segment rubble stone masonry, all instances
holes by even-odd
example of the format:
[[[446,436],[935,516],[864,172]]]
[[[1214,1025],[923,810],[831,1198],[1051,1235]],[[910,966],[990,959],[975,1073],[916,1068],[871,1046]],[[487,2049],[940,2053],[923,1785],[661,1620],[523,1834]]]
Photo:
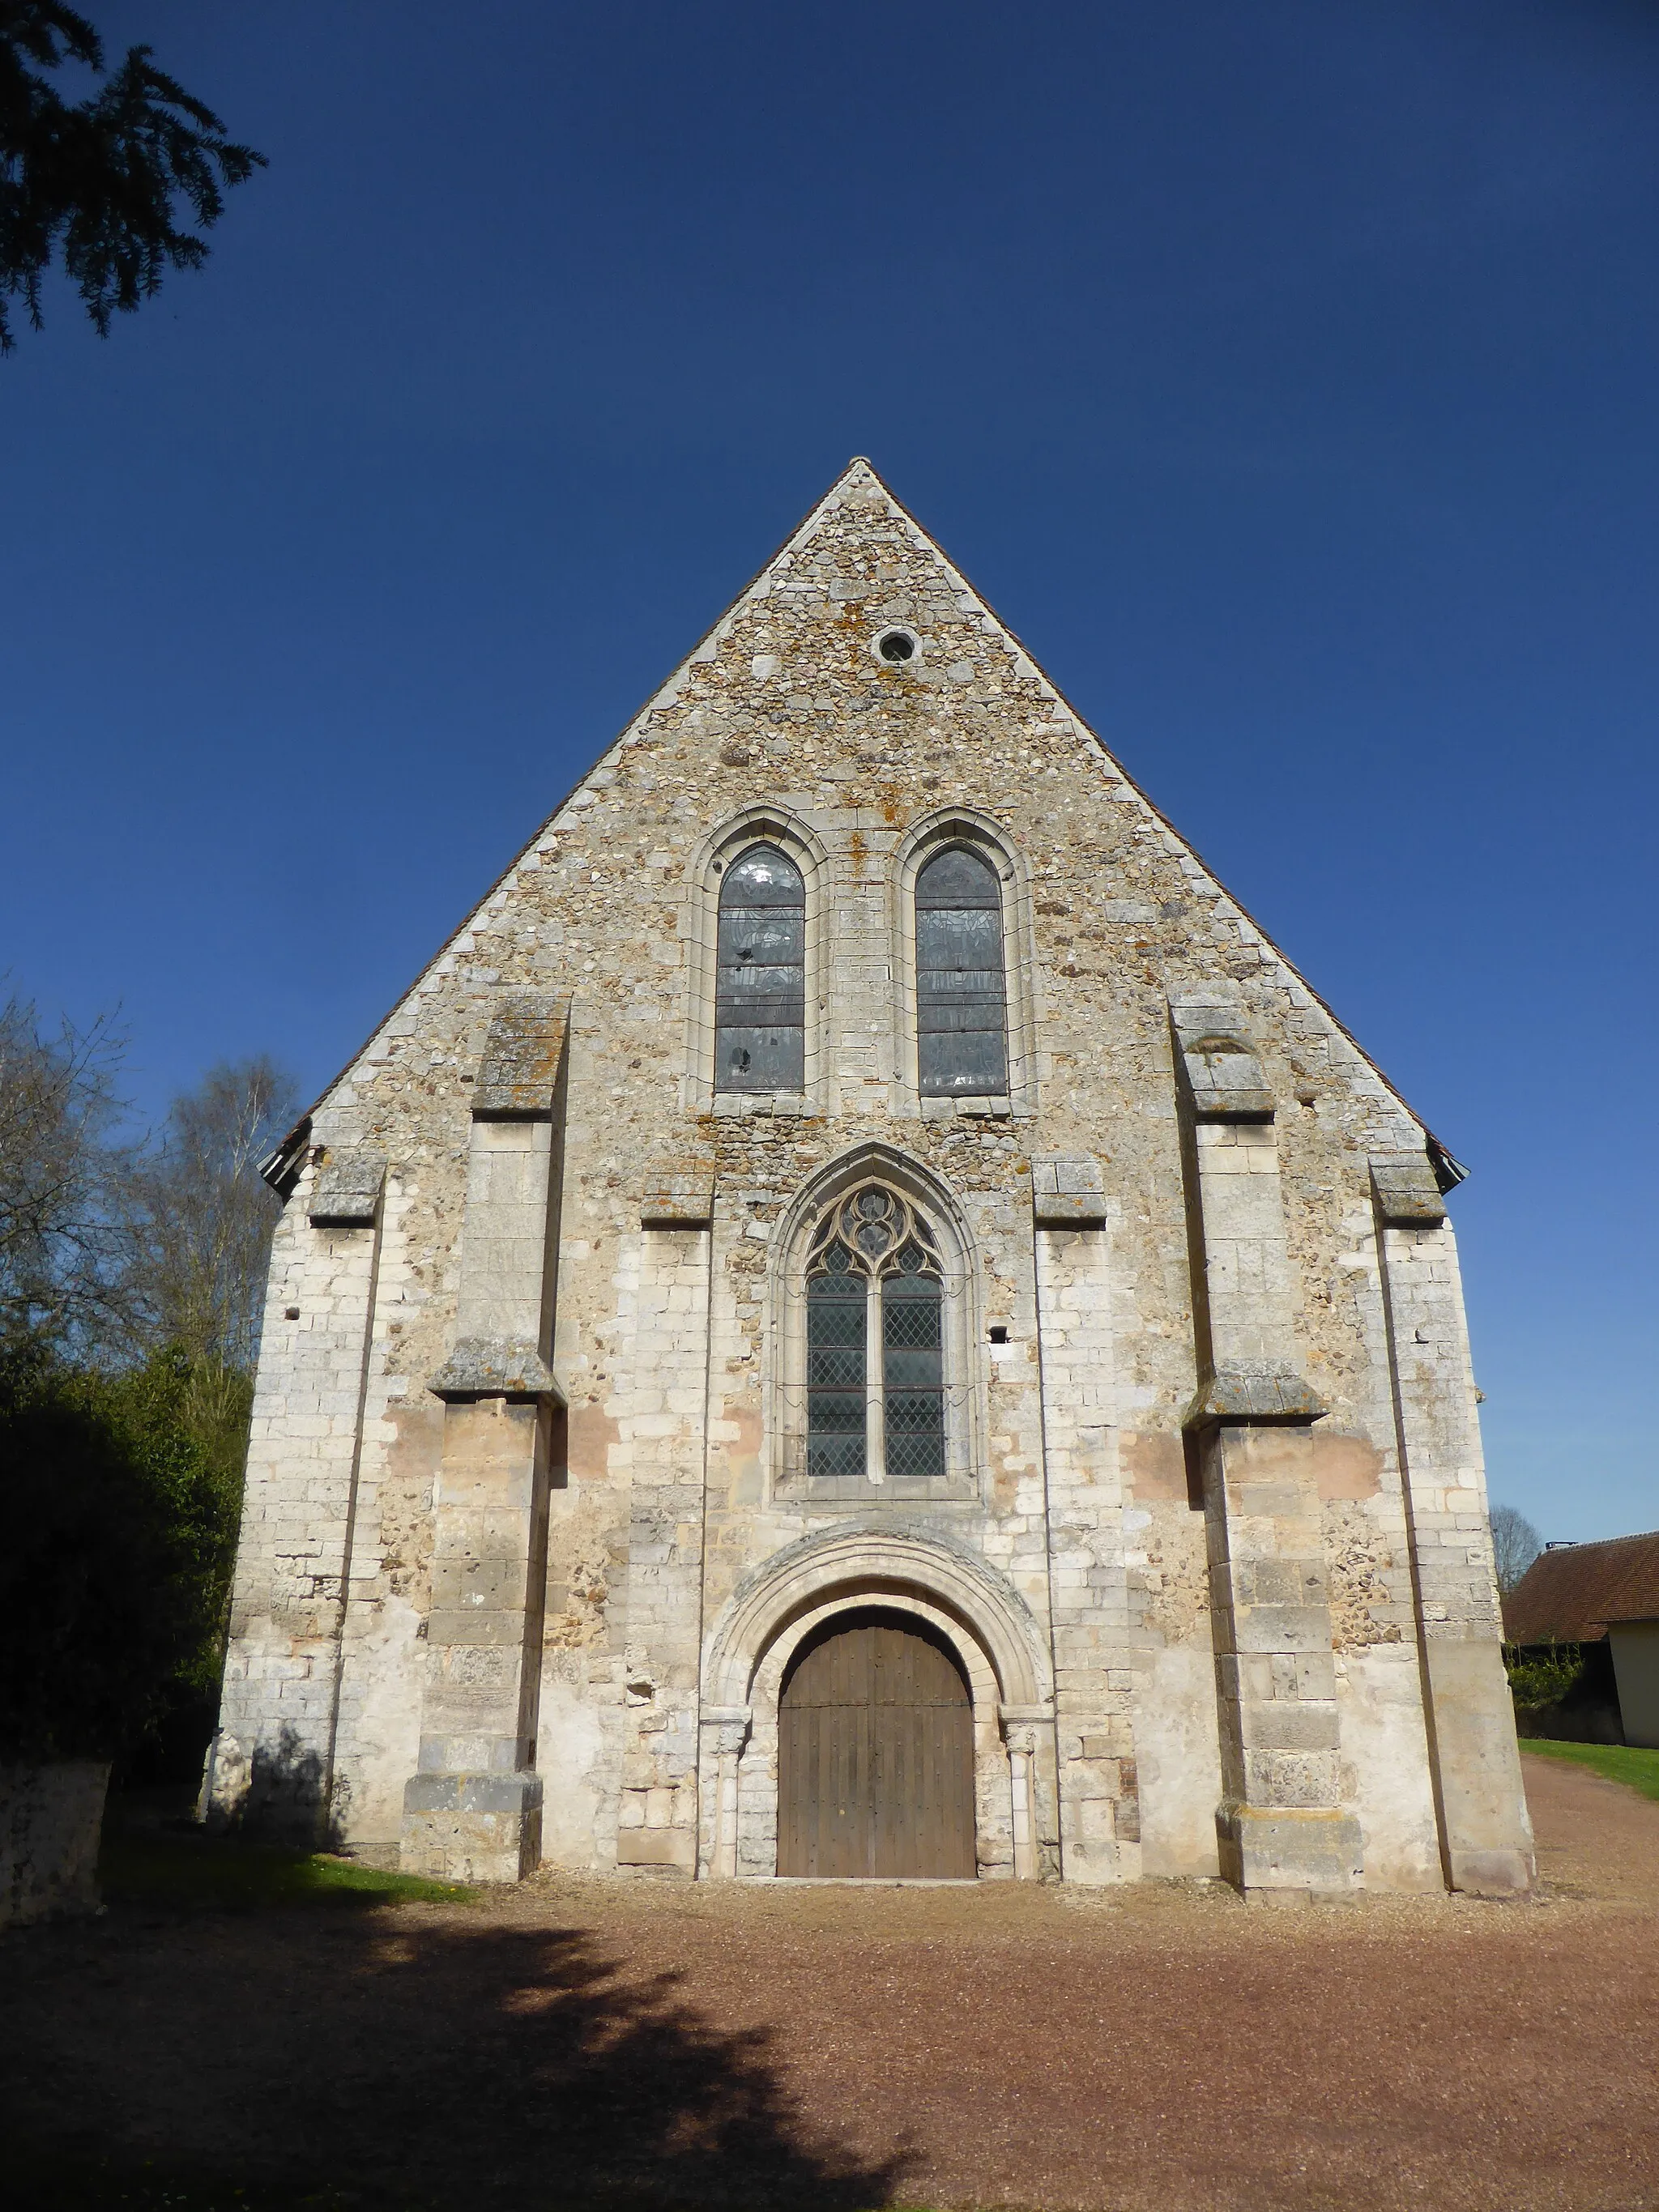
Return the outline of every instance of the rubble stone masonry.
[[[866,463],[857,462],[526,848],[285,1146],[270,1171],[288,1201],[274,1251],[222,1720],[204,1796],[210,1818],[316,1837],[441,1873],[508,1877],[543,1860],[647,1878],[766,1876],[776,1869],[779,1686],[802,1637],[845,1608],[879,1601],[948,1638],[971,1691],[981,1875],[1092,1881],[1226,1875],[1253,1893],[1528,1886],[1532,1854],[1502,1668],[1473,1384],[1443,1185],[1458,1172],[1355,1043],[1140,793]],[[928,1224],[943,1270],[948,1449],[943,1474],[881,1482],[815,1474],[804,1455],[803,1267],[823,1206],[873,1181]],[[919,1080],[915,879],[930,854],[959,842],[991,862],[1003,895],[1009,1089],[998,1096],[925,1097]],[[805,1076],[791,1093],[717,1089],[713,1012],[721,876],[757,841],[787,853],[805,883]],[[915,649],[889,661],[877,641],[898,627]]]

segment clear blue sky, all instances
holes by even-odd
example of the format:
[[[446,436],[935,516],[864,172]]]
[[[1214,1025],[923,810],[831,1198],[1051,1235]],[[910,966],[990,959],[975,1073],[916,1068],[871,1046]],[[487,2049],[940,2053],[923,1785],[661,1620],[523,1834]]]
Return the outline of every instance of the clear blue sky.
[[[207,265],[100,343],[68,299],[1,369],[0,965],[51,1010],[123,1010],[137,1109],[150,1115],[214,1060],[269,1048],[313,1090],[346,1058],[513,850],[855,452],[868,454],[1474,1173],[1456,1198],[1494,1493],[1574,1539],[1655,1526],[1655,739],[1659,714],[1659,8],[1639,0],[1169,0],[1169,4],[743,4],[83,0],[113,46],[141,38],[272,165],[234,196]]]

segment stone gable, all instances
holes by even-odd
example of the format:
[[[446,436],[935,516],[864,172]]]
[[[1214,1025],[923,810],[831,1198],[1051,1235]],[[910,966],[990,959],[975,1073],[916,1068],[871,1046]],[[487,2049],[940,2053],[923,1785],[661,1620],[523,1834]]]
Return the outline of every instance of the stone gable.
[[[526,1859],[686,1873],[769,1873],[777,1853],[781,1700],[797,1623],[874,1592],[951,1644],[973,1692],[981,1869],[1097,1880],[1267,1867],[1304,1830],[1322,1839],[1290,1886],[1426,1882],[1522,1849],[1492,1698],[1495,1603],[1455,1258],[1437,1187],[1457,1171],[1372,1065],[1151,805],[866,463],[856,462],[513,864],[284,1149],[288,1205],[274,1261],[216,1802],[313,1820],[428,1864],[484,1863],[486,1832]],[[935,1479],[827,1482],[801,1472],[807,1395],[800,1270],[810,1223],[863,1177],[937,1228],[949,1466]],[[999,882],[1006,1002],[1006,1092],[934,1097],[918,1077],[916,874],[956,843],[981,854]],[[791,1091],[722,1089],[714,1066],[716,928],[723,870],[758,842],[782,851],[803,882],[804,1079]],[[1449,1843],[1429,1764],[1434,1667],[1450,1678],[1442,1735],[1467,1713],[1474,1843]],[[752,1620],[752,1634],[740,1696],[710,1693],[722,1623]],[[1294,1584],[1300,1612],[1260,1666],[1244,1656]],[[374,1197],[352,1220],[312,1202],[324,1179]]]

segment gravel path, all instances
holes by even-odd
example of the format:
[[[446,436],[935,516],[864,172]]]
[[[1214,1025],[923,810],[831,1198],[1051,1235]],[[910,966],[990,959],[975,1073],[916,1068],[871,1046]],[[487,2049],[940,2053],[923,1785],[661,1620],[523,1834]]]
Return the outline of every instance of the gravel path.
[[[1514,1907],[1440,1899],[1273,1911],[1154,1885],[1108,1894],[1019,1889],[696,1888],[547,1878],[474,1908],[318,1909],[169,1917],[121,1911],[90,1926],[32,1931],[0,1944],[0,2091],[6,2128],[27,2136],[182,2160],[254,2182],[328,2181],[374,2208],[769,2206],[825,2212],[882,2205],[1042,2208],[1042,2212],[1635,2212],[1659,2203],[1659,1807],[1570,1765],[1529,1759],[1527,1777],[1547,1881],[1540,1903]]]

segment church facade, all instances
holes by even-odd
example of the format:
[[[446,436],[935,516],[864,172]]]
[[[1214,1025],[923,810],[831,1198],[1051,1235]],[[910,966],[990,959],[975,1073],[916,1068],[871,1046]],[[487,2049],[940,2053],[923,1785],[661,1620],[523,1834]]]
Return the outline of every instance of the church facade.
[[[513,1879],[539,1865],[679,1878],[1226,1878],[1249,1893],[1528,1888],[1533,1855],[1504,1674],[1473,1382],[1447,1195],[1462,1171],[1346,1031],[1154,808],[867,464],[856,462],[507,871],[266,1168],[286,1203],[273,1249],[222,1715],[204,1791],[209,1819],[337,1844],[453,1878]]]

